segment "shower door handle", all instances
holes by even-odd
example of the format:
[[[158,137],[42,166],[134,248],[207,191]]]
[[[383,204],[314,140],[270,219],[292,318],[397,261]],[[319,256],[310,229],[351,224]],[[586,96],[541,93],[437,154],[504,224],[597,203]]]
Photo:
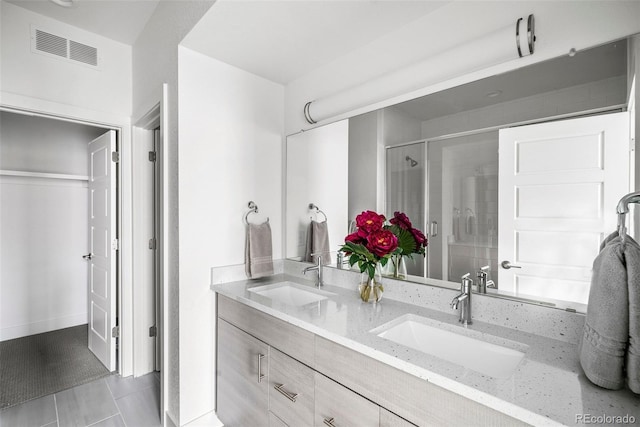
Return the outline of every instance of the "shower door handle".
[[[438,225],[437,221],[432,221],[430,225],[430,231],[429,233],[431,237],[437,237],[438,235]]]

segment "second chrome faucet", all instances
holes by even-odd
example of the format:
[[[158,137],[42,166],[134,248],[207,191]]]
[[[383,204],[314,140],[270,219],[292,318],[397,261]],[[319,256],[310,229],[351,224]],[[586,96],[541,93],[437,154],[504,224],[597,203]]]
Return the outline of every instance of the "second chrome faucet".
[[[470,278],[470,272],[461,277],[461,293],[452,300],[451,305],[451,309],[458,309],[460,306],[460,313],[459,322],[466,326],[472,324],[471,307],[472,288],[473,282]]]
[[[317,278],[316,287],[320,288],[323,284],[323,268],[322,255],[317,255],[317,265],[313,266],[307,267],[302,271],[304,275],[305,274],[309,271],[317,271]]]

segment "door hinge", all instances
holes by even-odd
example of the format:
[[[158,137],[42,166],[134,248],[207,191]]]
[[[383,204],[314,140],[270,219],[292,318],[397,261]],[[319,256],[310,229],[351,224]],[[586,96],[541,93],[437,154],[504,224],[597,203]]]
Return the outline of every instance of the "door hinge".
[[[149,328],[149,337],[156,337],[157,335],[157,327],[154,325]]]
[[[154,151],[149,151],[148,156],[149,161],[151,162],[155,162],[157,158],[157,153]]]
[[[120,160],[120,153],[116,151],[113,151],[112,154],[112,161],[116,163],[118,163]]]
[[[116,237],[112,242],[112,250],[119,250],[119,241]]]
[[[112,328],[112,337],[115,338],[119,338],[120,336],[120,326],[116,326]]]
[[[151,250],[155,250],[157,246],[155,238],[151,238],[150,240],[149,238],[149,249]]]

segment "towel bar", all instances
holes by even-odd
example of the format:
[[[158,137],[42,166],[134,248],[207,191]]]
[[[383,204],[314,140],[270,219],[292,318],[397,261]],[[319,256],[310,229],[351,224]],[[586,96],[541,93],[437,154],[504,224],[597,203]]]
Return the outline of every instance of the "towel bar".
[[[245,214],[244,219],[245,224],[249,224],[248,220],[248,216],[252,213],[258,213],[258,206],[253,201],[249,201],[248,203],[248,207],[250,210]],[[266,221],[267,223],[269,222],[269,218],[267,217]]]
[[[321,210],[320,210],[318,206],[313,203],[309,203],[308,207],[310,211],[311,210],[315,209],[317,213],[322,214],[324,217],[324,221],[327,221],[327,217],[325,213]]]

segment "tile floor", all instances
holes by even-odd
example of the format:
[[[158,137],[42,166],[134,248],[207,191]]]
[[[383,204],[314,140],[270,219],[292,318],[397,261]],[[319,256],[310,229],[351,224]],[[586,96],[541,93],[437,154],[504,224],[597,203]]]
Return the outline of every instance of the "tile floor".
[[[90,426],[101,427],[148,427],[161,426],[160,413],[160,389],[159,376],[153,373],[137,378],[130,377],[124,378],[114,375],[34,400],[0,411],[0,427],[64,427],[71,426],[86,427]]]

